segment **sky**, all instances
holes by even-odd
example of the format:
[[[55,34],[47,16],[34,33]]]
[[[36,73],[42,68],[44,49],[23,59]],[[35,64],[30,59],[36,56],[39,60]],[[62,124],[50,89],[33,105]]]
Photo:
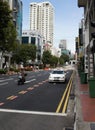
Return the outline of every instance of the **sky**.
[[[60,40],[65,39],[67,42],[67,49],[71,51],[73,53],[75,53],[75,37],[79,36],[78,35],[78,31],[79,25],[81,21],[81,20],[83,17],[83,8],[79,8],[77,4],[77,1],[79,0],[22,0],[23,4],[23,30],[29,29],[29,6],[31,2],[41,2],[48,1],[53,5],[54,9],[54,41],[53,46],[57,48],[58,48],[58,46],[60,42]]]

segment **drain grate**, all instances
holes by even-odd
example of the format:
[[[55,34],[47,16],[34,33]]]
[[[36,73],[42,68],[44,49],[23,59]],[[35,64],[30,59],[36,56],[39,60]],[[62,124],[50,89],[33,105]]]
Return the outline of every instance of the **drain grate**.
[[[90,124],[91,130],[95,130],[95,124],[93,123]]]

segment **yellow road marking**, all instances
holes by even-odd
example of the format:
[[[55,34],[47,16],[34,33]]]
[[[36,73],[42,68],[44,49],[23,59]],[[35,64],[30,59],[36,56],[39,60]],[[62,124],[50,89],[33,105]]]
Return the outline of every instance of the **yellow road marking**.
[[[5,103],[3,102],[1,102],[0,105],[1,106]]]
[[[20,91],[19,94],[23,94],[27,93],[27,91]]]
[[[63,113],[65,113],[66,110],[69,97],[72,85],[72,83],[71,81],[69,88],[66,100],[64,104],[64,106],[62,112]]]
[[[8,100],[12,100],[18,97],[18,96],[13,95],[6,98]]]
[[[29,87],[29,88],[26,89],[28,90],[33,90],[34,88],[33,87]]]
[[[34,85],[34,87],[38,87],[40,85]]]
[[[64,92],[60,102],[59,103],[58,107],[57,108],[56,112],[57,114],[60,110],[62,106],[62,104],[64,100],[69,87],[69,85],[73,76],[73,74],[72,74],[66,88],[65,92]]]

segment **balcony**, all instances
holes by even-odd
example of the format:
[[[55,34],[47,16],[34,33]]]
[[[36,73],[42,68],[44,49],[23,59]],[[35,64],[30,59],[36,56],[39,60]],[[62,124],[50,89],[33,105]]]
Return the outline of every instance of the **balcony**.
[[[87,0],[78,0],[78,7],[85,7],[86,5]]]

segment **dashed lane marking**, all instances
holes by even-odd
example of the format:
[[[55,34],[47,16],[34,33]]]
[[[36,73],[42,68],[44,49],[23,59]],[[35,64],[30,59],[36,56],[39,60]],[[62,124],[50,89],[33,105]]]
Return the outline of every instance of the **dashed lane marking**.
[[[0,80],[0,82],[2,82],[12,80],[14,79],[12,78],[8,78],[10,79],[6,79]]]
[[[19,94],[24,94],[28,92],[29,91],[20,91]]]
[[[29,89],[30,91],[37,87],[40,87],[38,86],[46,82],[47,80],[44,81],[40,82],[42,83],[37,84],[32,87],[27,88],[26,92],[25,90],[19,92],[17,93],[22,95],[28,92]],[[20,96],[14,95],[12,95],[8,97],[7,96],[6,100],[13,100],[19,97]],[[4,105],[5,103],[4,102],[0,102],[0,106]],[[9,83],[7,82],[0,84],[0,85],[4,85]],[[33,79],[31,80],[26,82],[30,82],[35,80],[37,79]],[[11,79],[13,78],[9,79],[9,80],[13,80]],[[2,81],[3,83],[3,80]]]
[[[17,98],[18,96],[13,95],[6,98],[8,100],[13,100]]]
[[[0,102],[0,106],[4,105],[4,102]]]
[[[27,83],[37,80],[35,79],[31,79],[33,80],[25,81],[25,83]]]
[[[33,87],[29,87],[29,88],[26,89],[28,90],[33,90],[34,88]]]
[[[42,82],[38,84],[40,85],[44,84],[42,83]]]
[[[7,85],[9,83],[7,82],[3,83],[0,83],[0,86]]]
[[[38,87],[40,85],[34,85],[34,87]]]

